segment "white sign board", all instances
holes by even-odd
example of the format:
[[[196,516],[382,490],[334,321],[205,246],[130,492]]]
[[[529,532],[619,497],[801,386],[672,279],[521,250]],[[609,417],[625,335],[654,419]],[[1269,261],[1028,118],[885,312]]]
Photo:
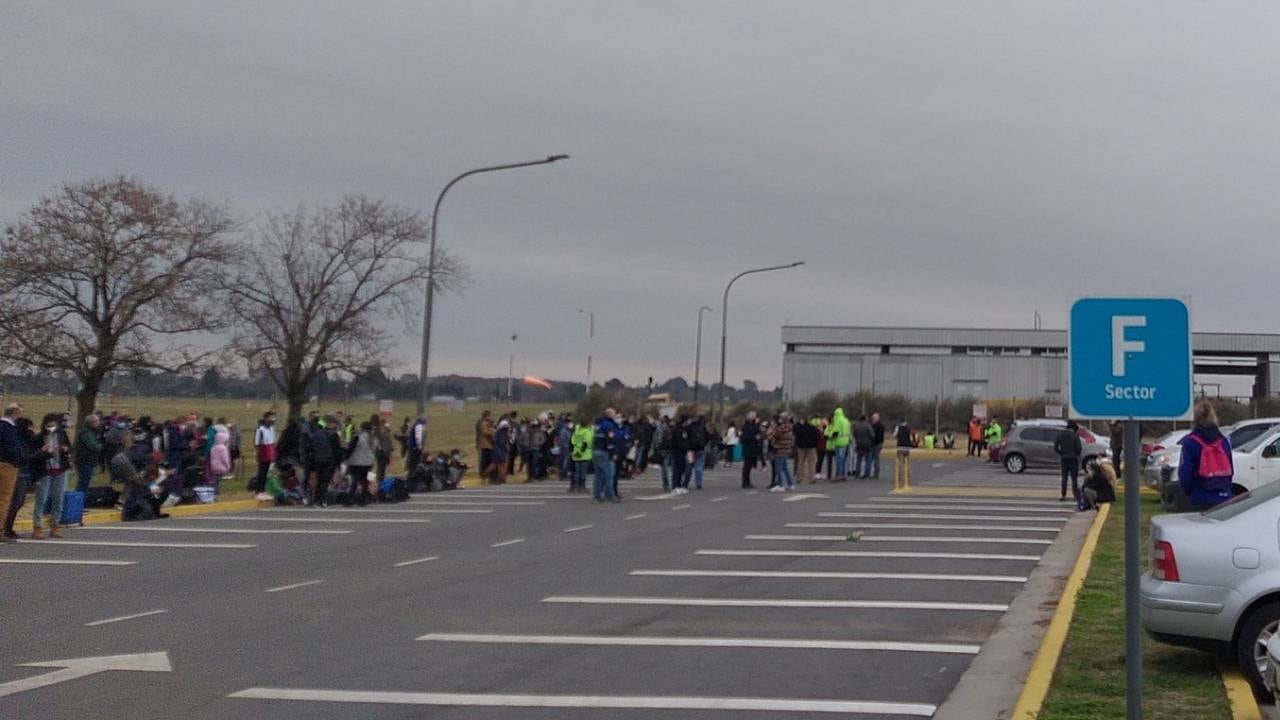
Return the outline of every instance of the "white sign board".
[[[1061,405],[1045,405],[1045,418],[1064,418],[1064,407]]]
[[[975,403],[972,407],[972,416],[978,418],[987,418],[987,407],[985,403]]]
[[[387,419],[392,416],[394,407],[394,400],[379,400],[379,413],[382,418]]]

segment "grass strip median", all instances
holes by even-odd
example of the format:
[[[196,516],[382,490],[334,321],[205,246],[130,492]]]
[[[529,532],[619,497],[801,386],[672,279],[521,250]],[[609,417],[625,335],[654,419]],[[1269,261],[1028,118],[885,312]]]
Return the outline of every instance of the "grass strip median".
[[[1100,536],[1090,570],[1078,597],[1067,639],[1039,716],[1040,720],[1090,720],[1125,717],[1124,508],[1122,497],[1114,506]],[[1233,717],[1214,655],[1162,644],[1144,637],[1143,667],[1144,671],[1144,716],[1166,720],[1229,720]],[[1143,494],[1141,538],[1147,539],[1150,516],[1162,513],[1157,496]]]

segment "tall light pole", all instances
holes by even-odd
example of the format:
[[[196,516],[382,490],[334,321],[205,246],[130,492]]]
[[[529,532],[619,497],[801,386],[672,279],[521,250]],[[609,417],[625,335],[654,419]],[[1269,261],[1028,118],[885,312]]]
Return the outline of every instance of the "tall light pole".
[[[594,334],[594,312],[578,308],[577,313],[584,313],[588,315],[588,350],[586,368],[586,374],[587,378],[586,385],[586,392],[590,390],[592,383],[592,360],[591,347]]]
[[[429,399],[428,382],[429,359],[437,244],[437,225],[442,201],[447,193],[456,183],[469,176],[484,173],[515,169],[551,163],[570,158],[565,154],[557,154],[541,160],[485,167],[473,169],[458,175],[445,185],[436,199],[431,218],[430,242],[420,365],[420,386],[417,407],[417,415],[425,417],[427,403]]]
[[[698,403],[700,379],[700,365],[703,319],[703,312],[711,312],[714,310],[707,306],[701,306],[698,311],[696,352],[695,355],[695,365],[693,403],[696,409]]]
[[[804,265],[802,260],[785,265],[773,266],[747,270],[739,273],[732,278],[726,286],[722,300],[722,328],[720,354],[720,377],[719,382],[721,386],[717,407],[716,418],[718,423],[722,418],[723,413],[726,366],[728,301],[730,289],[736,281],[746,275],[788,269]]]

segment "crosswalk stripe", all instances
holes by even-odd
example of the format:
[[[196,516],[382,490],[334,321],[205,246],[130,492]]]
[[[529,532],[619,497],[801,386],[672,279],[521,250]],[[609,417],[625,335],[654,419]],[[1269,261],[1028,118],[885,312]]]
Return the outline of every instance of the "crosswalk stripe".
[[[333,516],[321,517],[298,517],[275,515],[260,514],[251,516],[230,516],[226,515],[210,516],[193,516],[184,518],[184,521],[242,521],[275,522],[358,523],[410,523],[414,524],[431,523],[431,518],[357,518]]]
[[[873,523],[869,522],[851,523],[794,522],[785,524],[785,527],[796,528],[864,528],[887,529],[922,529],[955,531],[953,530],[1037,532],[1059,533],[1062,529],[1058,527],[1017,526],[983,525],[905,523]]]
[[[218,534],[288,534],[293,535],[300,534],[323,535],[347,535],[355,532],[350,530],[312,529],[267,529],[186,527],[143,525],[88,525],[77,530],[103,530],[155,532],[203,533]]]
[[[1025,583],[1028,577],[1022,576],[946,574],[833,572],[776,571],[756,570],[677,570],[651,569],[649,570],[633,570],[629,574],[635,576],[684,577],[725,577],[779,579],[846,579],[943,581]]]
[[[18,558],[0,558],[0,564],[58,565],[114,566],[129,566],[138,564],[138,561],[128,560],[88,560],[66,559],[40,559]]]
[[[670,647],[755,648],[914,652],[975,655],[979,652],[981,645],[971,644],[809,639],[686,637],[636,636],[536,635],[496,634],[433,633],[418,637],[417,641],[493,644],[535,644],[558,645]]]
[[[1060,506],[1051,508],[1010,507],[989,504],[977,505],[953,504],[930,504],[923,506],[911,503],[899,503],[895,504],[881,503],[851,503],[844,506],[849,509],[885,509],[908,510],[926,510],[930,511],[943,510],[998,512],[1048,513],[1057,514],[1073,514],[1079,511],[1074,506],[1068,509]]]
[[[988,544],[1015,544],[1052,545],[1054,541],[1043,539],[975,537],[893,536],[869,536],[865,535],[853,542],[884,542],[925,543],[934,542]],[[849,535],[803,535],[783,534],[769,535],[746,535],[743,539],[755,541],[814,541],[847,542],[851,541]]]
[[[802,599],[661,597],[640,596],[550,596],[541,601],[548,603],[620,605],[646,605],[716,607],[833,608],[856,609],[943,610],[949,611],[1004,612],[1008,610],[1008,604],[910,601],[904,600],[824,600]]]
[[[146,548],[202,549],[249,549],[259,547],[255,544],[213,543],[153,542],[113,541],[95,541],[67,540],[45,541],[19,539],[19,543],[42,547],[82,546]]]
[[[1067,522],[1067,518],[1027,516],[1006,516],[912,513],[842,512],[819,512],[817,516],[824,517],[888,518],[899,519],[947,519],[977,521],[977,520],[1012,522],[1020,521],[1033,522]]]
[[[743,550],[721,549],[699,549],[694,554],[709,556],[774,557],[820,557],[934,559],[979,560],[1001,560],[1038,562],[1041,556],[1035,555],[991,554],[977,553],[856,551],[814,550]]]

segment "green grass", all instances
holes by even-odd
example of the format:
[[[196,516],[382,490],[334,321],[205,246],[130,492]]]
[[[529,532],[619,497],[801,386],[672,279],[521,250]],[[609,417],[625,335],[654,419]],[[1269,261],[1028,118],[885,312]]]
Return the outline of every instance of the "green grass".
[[[1088,576],[1078,597],[1075,613],[1049,692],[1039,718],[1043,720],[1091,720],[1125,717],[1124,612],[1124,507],[1122,498],[1113,508],[1102,531]],[[1162,644],[1144,636],[1143,664],[1144,680],[1143,704],[1145,716],[1165,720],[1229,720],[1232,716],[1214,655]],[[1143,494],[1141,536],[1146,543],[1150,517],[1161,512],[1158,497]],[[1144,545],[1142,554],[1144,565],[1149,554]]]

